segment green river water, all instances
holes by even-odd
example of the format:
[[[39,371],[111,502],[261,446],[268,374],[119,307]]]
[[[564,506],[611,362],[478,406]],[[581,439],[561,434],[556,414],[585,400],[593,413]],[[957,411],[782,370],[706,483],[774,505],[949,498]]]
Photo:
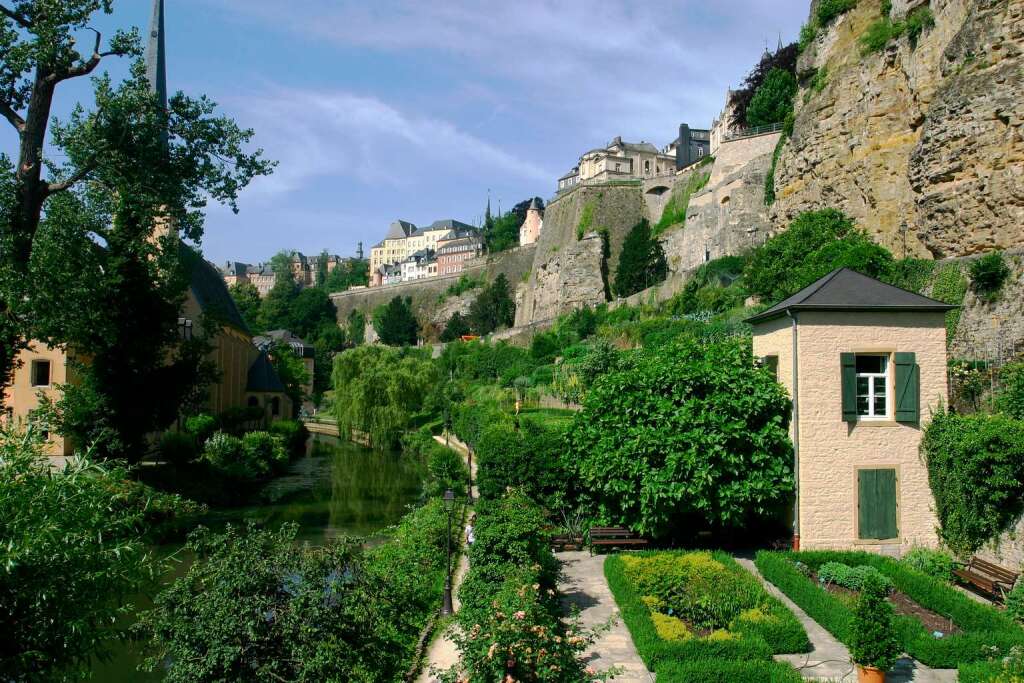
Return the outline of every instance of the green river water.
[[[371,544],[381,530],[396,523],[420,497],[426,469],[422,462],[396,453],[379,454],[359,446],[330,437],[316,435],[315,439],[317,455],[310,455],[293,463],[288,473],[267,483],[249,506],[212,511],[197,523],[216,528],[255,520],[262,524],[276,526],[286,522],[299,524],[299,539],[318,545],[341,535],[363,536]],[[92,682],[159,681],[162,676],[136,671],[142,656],[131,643],[118,646],[111,660],[94,665]],[[163,579],[168,582],[186,572],[189,558],[183,557]],[[160,555],[181,554],[181,544],[166,544],[153,549]],[[141,595],[136,602],[143,609],[151,603]]]

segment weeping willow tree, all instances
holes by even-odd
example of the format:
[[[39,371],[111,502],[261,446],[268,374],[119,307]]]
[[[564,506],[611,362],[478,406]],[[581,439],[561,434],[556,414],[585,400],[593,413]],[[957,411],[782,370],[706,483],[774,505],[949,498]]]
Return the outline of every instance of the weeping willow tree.
[[[423,413],[431,393],[439,385],[440,377],[436,366],[426,353],[412,349],[398,349],[381,346],[361,346],[336,355],[332,377],[335,399],[335,413],[340,433],[347,434],[354,430],[366,434],[373,449],[382,450],[397,447],[402,433],[408,429],[416,416]]]

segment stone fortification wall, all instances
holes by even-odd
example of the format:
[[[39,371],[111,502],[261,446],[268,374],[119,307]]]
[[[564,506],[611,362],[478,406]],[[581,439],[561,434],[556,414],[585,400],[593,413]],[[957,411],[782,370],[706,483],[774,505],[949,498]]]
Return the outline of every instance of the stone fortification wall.
[[[681,274],[691,271],[706,260],[735,254],[763,243],[772,228],[764,201],[765,179],[770,168],[772,154],[780,136],[780,132],[726,142],[718,148],[707,186],[690,198],[685,225],[668,230],[661,239],[672,274]]]
[[[390,285],[343,292],[330,295],[337,310],[339,324],[345,325],[350,312],[357,309],[369,315],[377,306],[388,303],[395,296],[410,297],[418,319],[442,324],[446,318],[438,320],[438,312],[447,306],[444,294],[449,287],[457,282],[462,275],[481,276],[488,282],[494,279],[500,273],[504,274],[514,289],[528,275],[533,263],[537,245],[528,245],[511,250],[467,260],[464,273],[422,279]],[[478,290],[472,290],[461,297],[458,310],[468,306]]]
[[[797,67],[802,77],[792,138],[783,148],[775,175],[777,199],[770,214],[778,229],[802,211],[831,207],[847,212],[880,243],[902,255],[904,225],[909,254],[939,258],[972,254],[994,248],[1024,246],[1024,99],[1024,3],[1001,0],[916,0],[893,3],[894,18],[916,5],[928,4],[936,22],[913,45],[906,35],[875,54],[862,55],[858,38],[880,16],[881,0],[864,0],[830,26],[801,56]]]

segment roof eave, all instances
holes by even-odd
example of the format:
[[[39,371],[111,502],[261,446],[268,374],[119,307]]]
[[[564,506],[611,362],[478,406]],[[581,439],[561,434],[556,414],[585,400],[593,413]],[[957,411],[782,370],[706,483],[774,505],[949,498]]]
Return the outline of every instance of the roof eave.
[[[959,308],[960,306],[946,304],[942,305],[920,306],[879,306],[855,305],[849,306],[829,305],[804,305],[796,304],[782,309],[767,311],[745,319],[746,323],[766,322],[784,316],[789,312],[813,311],[832,312],[889,312],[893,313],[906,312],[925,312],[942,313]]]

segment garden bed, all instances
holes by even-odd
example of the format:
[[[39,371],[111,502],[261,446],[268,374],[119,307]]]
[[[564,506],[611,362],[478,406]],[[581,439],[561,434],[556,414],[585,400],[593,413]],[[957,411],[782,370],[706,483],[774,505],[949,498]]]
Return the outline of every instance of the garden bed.
[[[760,583],[724,552],[646,551],[609,556],[605,563],[605,574],[639,654],[649,669],[656,672],[660,683],[683,683],[712,681],[751,682],[775,681],[783,683],[802,679],[790,665],[772,661],[772,654],[806,652],[811,649],[807,634],[795,616],[779,601],[768,594]]]
[[[886,557],[862,552],[759,552],[756,561],[757,567],[765,578],[776,586],[820,624],[844,644],[851,644],[853,610],[848,601],[827,590],[799,570],[795,563],[800,560],[815,573],[827,562],[837,562],[852,566],[872,566],[891,580],[896,592],[907,599],[897,599],[895,607],[908,610],[895,618],[901,645],[908,654],[927,665],[938,668],[957,668],[960,664],[983,661],[995,653],[1007,654],[1013,645],[1024,646],[1024,632],[1005,613],[974,601],[953,587]],[[929,628],[935,618],[941,619],[947,628],[951,620],[960,631],[946,634],[944,629]],[[933,635],[933,630],[944,630],[941,639]]]

